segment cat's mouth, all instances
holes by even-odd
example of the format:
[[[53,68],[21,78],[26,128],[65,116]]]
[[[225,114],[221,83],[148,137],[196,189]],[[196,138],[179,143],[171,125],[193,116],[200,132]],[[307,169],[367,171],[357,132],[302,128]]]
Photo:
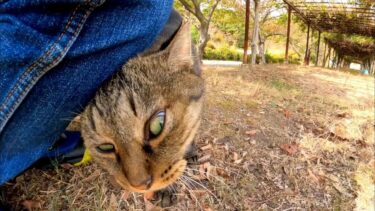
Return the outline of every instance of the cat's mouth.
[[[170,185],[176,181],[178,180],[178,179],[183,173],[187,165],[187,161],[185,159],[181,159],[173,164],[159,170],[157,170],[153,173],[152,177],[152,181],[148,187],[140,189],[131,185],[129,181],[126,177],[125,175],[121,178],[116,178],[115,176],[116,181],[121,187],[130,191],[135,192],[143,193],[155,191],[162,189]]]
[[[162,189],[168,186],[177,181],[179,177],[183,174],[187,165],[194,160],[197,156],[197,151],[194,144],[190,144],[185,152],[183,159],[174,162],[169,165],[165,165],[161,168],[157,168],[152,174],[152,180],[149,185],[145,188],[138,188],[132,185],[131,184],[125,174],[119,174],[124,176],[120,178],[115,178],[118,184],[123,188],[133,192],[145,193]]]

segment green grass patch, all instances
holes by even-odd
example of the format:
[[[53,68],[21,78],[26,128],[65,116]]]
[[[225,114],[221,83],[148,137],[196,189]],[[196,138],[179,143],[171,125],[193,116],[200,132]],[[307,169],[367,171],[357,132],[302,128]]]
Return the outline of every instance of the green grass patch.
[[[297,89],[296,88],[294,85],[290,84],[287,82],[283,80],[277,79],[270,81],[271,88],[272,87],[280,91],[287,90]]]

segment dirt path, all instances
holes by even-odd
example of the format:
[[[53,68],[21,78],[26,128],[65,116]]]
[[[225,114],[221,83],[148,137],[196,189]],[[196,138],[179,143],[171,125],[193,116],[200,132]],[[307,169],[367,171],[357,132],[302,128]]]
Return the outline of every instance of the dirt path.
[[[359,76],[318,68],[282,65],[264,65],[250,70],[246,67],[205,67],[204,76],[207,82],[206,104],[201,129],[196,141],[200,149],[200,164],[194,166],[190,174],[194,181],[184,180],[185,185],[179,184],[178,203],[168,210],[333,210],[374,210],[375,167],[374,154],[374,78]],[[20,208],[25,200],[31,200],[44,209],[54,210],[69,209],[129,210],[151,208],[141,195],[127,193],[112,186],[104,173],[93,165],[81,168],[61,168],[51,171],[30,170],[13,182],[1,188],[0,200],[7,201]]]

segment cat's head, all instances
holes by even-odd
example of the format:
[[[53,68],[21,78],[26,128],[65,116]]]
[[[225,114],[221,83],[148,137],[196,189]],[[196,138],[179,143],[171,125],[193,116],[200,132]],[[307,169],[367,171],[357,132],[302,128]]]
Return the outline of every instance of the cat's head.
[[[101,87],[92,101],[87,107],[82,118],[82,132],[86,146],[90,151],[93,159],[111,174],[122,187],[131,191],[144,192],[158,190],[171,184],[184,172],[187,162],[184,157],[199,127],[204,91],[204,82],[200,75],[200,71],[194,61],[190,33],[188,24],[183,24],[167,48],[159,53],[143,57],[138,57],[131,60],[105,85]]]

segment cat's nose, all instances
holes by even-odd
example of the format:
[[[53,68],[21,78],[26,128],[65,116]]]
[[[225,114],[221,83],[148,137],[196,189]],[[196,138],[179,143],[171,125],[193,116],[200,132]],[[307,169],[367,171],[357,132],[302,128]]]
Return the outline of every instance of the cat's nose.
[[[129,181],[132,186],[137,189],[142,190],[146,190],[150,188],[152,184],[153,180],[152,182],[152,178],[150,175],[146,177],[147,178],[139,182],[134,183],[130,181]]]

